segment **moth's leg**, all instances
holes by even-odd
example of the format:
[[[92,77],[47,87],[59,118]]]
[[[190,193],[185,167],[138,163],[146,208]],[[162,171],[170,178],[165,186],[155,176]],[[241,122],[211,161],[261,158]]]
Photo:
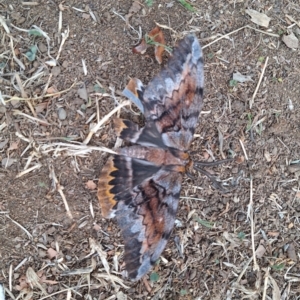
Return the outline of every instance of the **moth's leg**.
[[[223,193],[227,193],[232,191],[236,189],[239,179],[244,175],[242,174],[238,176],[239,177],[233,179],[230,186],[228,188],[224,187],[224,186],[221,181],[218,181],[215,176],[212,175],[208,172],[201,167],[203,167],[210,166],[208,167],[214,166],[228,162],[230,162],[234,159],[226,159],[222,160],[213,162],[203,162],[197,161],[199,162],[194,162],[194,166],[193,164],[194,169],[198,171],[209,178],[211,181],[213,186],[221,192]]]

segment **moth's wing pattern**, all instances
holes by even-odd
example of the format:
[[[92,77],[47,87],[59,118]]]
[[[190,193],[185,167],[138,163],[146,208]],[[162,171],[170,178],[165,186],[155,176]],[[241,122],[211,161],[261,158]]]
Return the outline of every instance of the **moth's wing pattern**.
[[[144,160],[121,155],[114,155],[109,158],[100,175],[98,186],[98,197],[101,208],[102,215],[107,218],[116,217],[118,225],[122,232],[125,245],[125,250],[124,259],[126,266],[127,275],[132,280],[138,280],[145,275],[158,258],[164,249],[173,228],[178,205],[178,201],[181,189],[182,173],[171,171],[165,166],[163,167],[154,165]],[[138,151],[138,146],[135,146],[134,151]]]
[[[202,50],[197,39],[194,35],[189,35],[179,42],[178,46],[174,49],[173,53],[166,66],[154,79],[150,81],[143,94],[143,98],[144,114],[147,122],[153,122],[160,133],[163,141],[166,146],[176,148],[182,150],[187,150],[192,140],[194,132],[203,103],[203,87],[204,83],[203,60]]]
[[[141,145],[146,146],[151,146],[163,148],[167,148],[163,141],[161,134],[157,129],[153,122],[147,122],[143,128],[139,129],[138,125],[131,121],[118,118],[114,119],[114,128],[117,136],[124,140],[132,143]]]
[[[127,276],[132,280],[138,280],[146,274],[155,263],[161,254],[165,247],[174,225],[177,210],[182,178],[182,174],[177,172],[170,172],[162,169],[133,189],[134,196],[130,205],[126,205],[125,201],[120,201],[116,213],[117,222],[121,230],[125,245],[125,249],[124,260],[126,267]]]
[[[119,209],[119,202],[123,201],[125,205],[130,205],[131,202],[134,195],[133,191],[134,187],[140,184],[144,180],[152,176],[161,168],[144,160],[136,159],[121,155],[112,155],[107,161],[100,174],[97,194],[103,217],[108,218],[113,218],[117,209]]]

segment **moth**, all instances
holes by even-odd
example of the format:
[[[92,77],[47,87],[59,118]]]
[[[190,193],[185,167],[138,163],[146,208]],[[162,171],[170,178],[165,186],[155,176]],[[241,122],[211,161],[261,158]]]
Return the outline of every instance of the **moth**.
[[[117,154],[110,157],[101,172],[98,184],[98,197],[103,217],[108,218],[115,218],[123,236],[125,248],[124,255],[125,268],[128,278],[134,281],[138,280],[148,272],[160,256],[165,247],[173,229],[177,211],[183,175],[193,169],[193,163],[188,152],[203,103],[203,94],[204,78],[202,50],[197,39],[194,35],[188,35],[177,44],[166,66],[148,84],[145,88],[140,81],[136,81],[137,87],[136,94],[126,91],[129,98],[134,101],[145,116],[145,126],[141,129],[131,121],[120,119],[115,120],[115,129],[118,136],[124,140],[132,143],[132,146],[117,149]]]

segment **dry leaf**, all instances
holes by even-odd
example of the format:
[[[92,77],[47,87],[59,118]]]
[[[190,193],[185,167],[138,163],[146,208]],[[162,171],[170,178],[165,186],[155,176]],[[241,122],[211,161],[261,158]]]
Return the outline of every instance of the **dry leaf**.
[[[132,15],[136,13],[141,9],[141,5],[138,1],[134,1],[131,6],[129,10],[127,15],[125,15],[126,24],[128,27],[129,23],[129,19],[133,16]]]
[[[297,253],[296,255],[295,247],[293,243],[290,243],[288,248],[287,251],[288,258],[289,258],[295,262],[297,262],[298,258],[297,260]]]
[[[16,290],[20,291],[28,288],[28,283],[25,275],[23,275],[18,279],[19,281],[19,285],[16,285]]]
[[[259,258],[259,259],[263,257],[263,256],[266,251],[265,247],[264,246],[260,244],[256,250],[255,253],[257,258]]]
[[[132,49],[133,54],[134,53],[143,54],[146,52],[148,46],[147,43],[146,43],[144,38],[143,38],[140,43],[141,44],[139,44]]]
[[[44,102],[40,103],[35,106],[35,110],[37,114],[42,112],[47,108],[48,102]]]
[[[50,248],[47,250],[48,258],[51,259],[57,256],[58,255],[57,251],[51,248]]]
[[[283,35],[283,38],[282,39],[284,43],[285,43],[287,47],[294,49],[298,48],[299,44],[299,40],[297,38],[292,31],[289,35]]]
[[[9,148],[8,151],[14,150],[18,149],[19,141],[15,142],[13,142],[11,143]]]
[[[269,231],[268,234],[269,236],[274,237],[278,237],[280,233],[281,232],[275,231]]]
[[[233,80],[237,80],[235,81],[243,83],[249,81],[253,81],[250,75],[243,75],[239,72],[238,71],[235,73],[233,73]]]
[[[268,17],[268,16],[263,13],[261,13],[252,9],[246,9],[245,12],[251,17],[251,21],[256,24],[263,27],[268,28],[270,20],[272,19]]]
[[[165,49],[165,40],[164,35],[161,29],[157,26],[156,26],[148,35],[154,43],[155,45],[155,57],[158,63],[161,64],[162,62],[162,55]]]
[[[91,190],[93,190],[97,188],[97,185],[92,181],[94,180],[88,180],[86,183],[86,187]]]
[[[58,92],[57,89],[53,86],[52,86],[48,88],[46,93],[49,94],[53,94]]]

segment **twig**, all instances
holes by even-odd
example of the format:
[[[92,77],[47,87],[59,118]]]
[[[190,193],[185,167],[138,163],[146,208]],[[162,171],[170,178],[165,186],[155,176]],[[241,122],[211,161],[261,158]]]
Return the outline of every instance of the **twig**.
[[[34,121],[36,121],[44,125],[51,125],[51,124],[45,121],[38,118],[33,117],[22,112],[18,110],[13,110],[13,115],[20,115],[28,118]]]
[[[13,223],[19,227],[26,233],[29,238],[30,239],[34,238],[32,236],[24,227],[14,220],[8,215],[5,216],[10,219]]]
[[[254,102],[254,100],[258,91],[260,85],[265,72],[265,70],[267,66],[269,58],[270,57],[267,57],[261,74],[257,85],[253,95],[249,103],[249,105],[250,109],[251,109]]]
[[[43,164],[39,163],[38,164],[32,167],[21,172],[16,175],[16,178],[19,178],[24,175],[36,169],[41,167],[42,165]]]
[[[243,143],[241,139],[239,139],[239,141],[245,156],[245,158],[248,162],[248,157]]]
[[[53,181],[56,189],[59,193],[60,194],[62,199],[64,203],[67,214],[67,216],[71,219],[73,219],[73,217],[70,210],[66,199],[64,194],[62,190],[62,187],[59,183],[54,171],[54,169],[52,165],[49,166],[50,172],[50,179],[51,177]]]
[[[36,100],[46,98],[62,95],[60,94],[70,91],[75,85],[77,83],[75,79],[75,81],[69,88],[62,91],[57,92],[40,96],[36,97],[25,98],[13,96],[13,97],[8,96],[4,95],[2,96],[10,97],[10,99],[9,100],[5,100],[5,102],[9,102],[15,100],[23,101]]]
[[[131,102],[129,101],[125,101],[116,107],[101,119],[90,131],[88,135],[84,141],[83,140],[83,144],[87,145],[92,137],[94,133],[96,133],[102,125],[108,121],[110,117],[118,111],[123,107],[129,105],[130,105]]]
[[[251,238],[253,261],[253,269],[254,271],[259,270],[259,267],[256,260],[255,246],[254,235],[254,226],[253,201],[253,180],[251,175],[250,177],[250,199],[248,208],[248,212],[247,217],[250,218],[251,230]]]
[[[266,299],[266,295],[268,286],[269,272],[269,267],[267,267],[267,270],[265,276],[264,284],[264,288],[263,293],[262,300],[265,300]]]
[[[202,49],[204,49],[208,47],[222,39],[227,37],[243,29],[247,28],[252,29],[256,31],[270,36],[277,37],[279,38],[280,36],[276,34],[271,33],[260,30],[250,26],[251,25],[246,25],[231,32],[227,34],[223,35],[210,43],[206,45],[202,46]]]

